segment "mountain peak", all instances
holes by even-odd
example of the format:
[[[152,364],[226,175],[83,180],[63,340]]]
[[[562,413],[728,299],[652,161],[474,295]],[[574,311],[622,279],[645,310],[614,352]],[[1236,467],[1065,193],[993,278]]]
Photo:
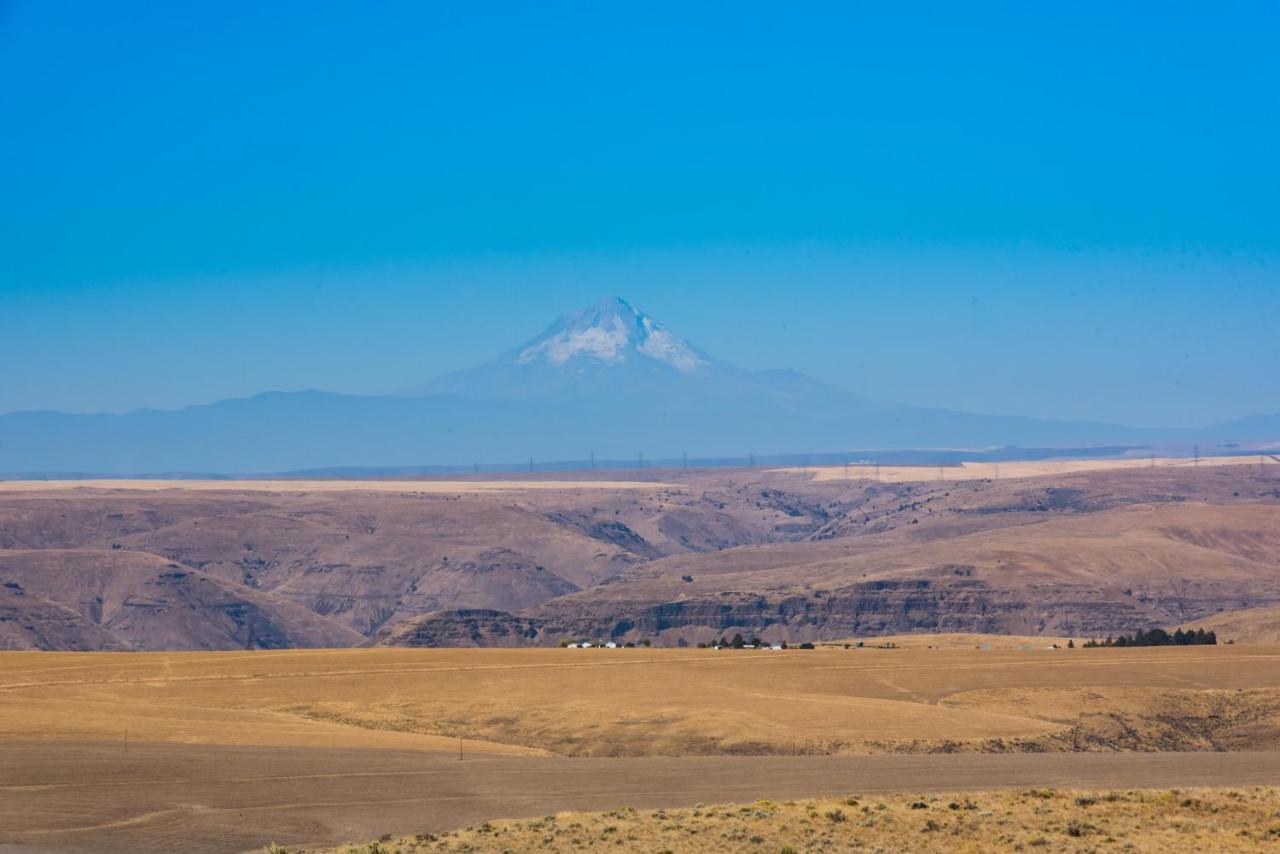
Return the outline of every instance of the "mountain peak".
[[[619,297],[610,297],[586,308],[563,315],[546,331],[520,349],[515,360],[517,364],[525,365],[542,361],[559,367],[577,359],[587,359],[607,364],[619,364],[634,356],[641,357],[664,363],[684,373],[695,373],[700,366],[708,363],[708,359],[685,340],[667,330],[662,324]]]

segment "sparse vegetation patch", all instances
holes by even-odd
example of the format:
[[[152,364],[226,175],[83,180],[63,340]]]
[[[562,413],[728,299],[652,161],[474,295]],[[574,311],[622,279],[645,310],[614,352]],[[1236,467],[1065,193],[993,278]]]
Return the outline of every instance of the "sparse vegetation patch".
[[[1249,789],[1151,790],[1081,792],[1040,789],[923,798],[908,794],[881,796],[865,801],[859,797],[713,806],[649,811],[619,810],[602,813],[566,813],[544,819],[488,822],[432,837],[421,835],[331,850],[373,854],[385,852],[472,852],[602,850],[713,854],[736,852],[876,851],[971,852],[989,851],[1124,852],[1206,851],[1227,852],[1268,850],[1280,840],[1280,793],[1270,787]]]

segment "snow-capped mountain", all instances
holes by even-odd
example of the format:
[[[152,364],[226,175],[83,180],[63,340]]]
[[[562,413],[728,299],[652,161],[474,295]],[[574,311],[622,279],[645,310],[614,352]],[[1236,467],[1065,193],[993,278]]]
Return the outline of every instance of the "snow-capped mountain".
[[[541,334],[484,365],[445,376],[409,392],[413,395],[449,394],[476,399],[542,399],[604,394],[612,396],[658,390],[652,385],[698,385],[748,373],[714,359],[620,297],[607,298],[589,307],[562,315]]]
[[[609,364],[617,364],[631,358],[648,358],[668,365],[685,373],[693,373],[710,362],[709,358],[650,316],[636,309],[620,297],[612,297],[582,310],[563,315],[542,334],[520,348],[515,358],[516,364],[525,365],[542,360],[561,367],[575,359],[592,359]]]

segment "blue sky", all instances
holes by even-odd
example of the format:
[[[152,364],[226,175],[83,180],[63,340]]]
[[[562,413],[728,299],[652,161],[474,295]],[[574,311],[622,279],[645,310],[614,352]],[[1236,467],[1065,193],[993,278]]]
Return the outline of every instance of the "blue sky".
[[[178,406],[271,389],[394,390],[485,359],[535,334],[559,312],[618,293],[718,357],[752,368],[790,367],[870,396],[973,410],[1178,425],[1280,410],[1280,156],[1280,6],[1274,2],[1205,4],[601,4],[81,3],[0,1],[0,408],[99,411]]]

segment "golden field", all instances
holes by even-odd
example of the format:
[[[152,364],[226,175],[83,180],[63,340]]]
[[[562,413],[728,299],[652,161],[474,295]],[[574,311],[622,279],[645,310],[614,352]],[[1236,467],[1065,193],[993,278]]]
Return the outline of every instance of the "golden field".
[[[1089,852],[1112,849],[1133,852],[1250,852],[1280,846],[1280,793],[1268,786],[1249,789],[1182,789],[1093,792],[1038,789],[1003,792],[879,795],[776,802],[762,799],[750,804],[700,806],[682,809],[639,811],[626,807],[605,812],[555,814],[532,820],[490,822],[440,834],[425,833],[324,850],[352,854],[406,854],[410,852],[488,852],[588,850],[666,851],[676,854],[842,850],[946,852],[1032,851]],[[268,852],[300,852],[320,849],[271,847]]]
[[[1183,824],[1157,814],[1162,801],[1131,794],[1082,814],[1083,837],[1062,834],[1075,802],[1068,796],[1024,802],[1012,794],[969,795],[981,808],[950,811],[945,797],[925,797],[929,810],[914,810],[898,792],[953,792],[1048,786],[1078,789],[1279,785],[1280,709],[1280,648],[1260,646],[1092,649],[1000,648],[996,638],[969,635],[933,638],[938,644],[890,649],[741,650],[655,649],[365,649],[171,653],[1,653],[0,666],[0,848],[101,852],[260,850],[273,840],[292,850],[392,835],[387,850],[414,850],[415,836],[472,827],[417,850],[617,849],[616,841],[643,850],[814,850],[825,840],[891,850],[1028,846],[1043,837],[1058,850],[1100,845],[1107,837],[1155,850],[1175,838],[1200,851],[1257,844],[1275,798],[1245,802],[1220,793],[1190,795],[1211,806],[1178,808]],[[779,805],[744,816],[735,808],[640,815],[620,808],[667,809],[766,797]],[[504,817],[537,817],[565,810],[598,813],[537,823],[483,824]],[[785,801],[861,791],[858,806]],[[847,813],[843,823],[824,816],[837,808]]]
[[[1280,648],[1235,646],[1124,649],[975,649],[979,636],[965,636],[965,645],[949,648],[767,650],[631,649],[366,649],[191,653],[3,653],[0,680],[0,739],[118,740],[124,736],[151,742],[456,750],[459,738],[474,753],[585,756],[783,755],[894,752],[1151,749],[1248,749],[1273,747],[1280,732]]]

